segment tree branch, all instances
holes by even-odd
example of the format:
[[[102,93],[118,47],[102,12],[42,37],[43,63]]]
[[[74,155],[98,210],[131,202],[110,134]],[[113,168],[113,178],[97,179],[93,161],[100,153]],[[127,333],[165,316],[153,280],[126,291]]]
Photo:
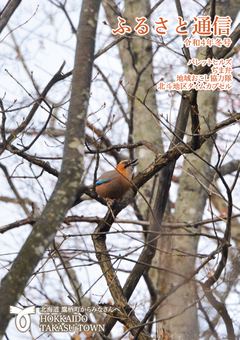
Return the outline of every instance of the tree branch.
[[[22,0],[12,0],[7,6],[3,11],[3,13],[1,13],[0,20],[0,34],[7,24],[9,20],[13,14],[14,12],[20,4]]]

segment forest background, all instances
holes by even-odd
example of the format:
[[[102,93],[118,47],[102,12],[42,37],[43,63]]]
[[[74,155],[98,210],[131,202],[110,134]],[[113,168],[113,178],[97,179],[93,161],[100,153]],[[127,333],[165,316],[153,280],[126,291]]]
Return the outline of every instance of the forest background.
[[[0,333],[3,339],[23,338],[28,339],[107,339],[155,339],[176,340],[239,339],[239,208],[239,67],[240,63],[239,48],[240,27],[238,13],[240,1],[131,1],[94,0],[78,2],[70,0],[16,1],[5,1],[0,10],[1,120],[0,167],[2,172],[0,194],[1,218],[1,278]],[[17,331],[14,318],[9,313],[9,306],[75,305],[92,306],[100,304],[113,305],[120,310],[109,314],[90,313],[90,322],[105,324],[105,333],[44,333],[39,330],[39,315],[31,316],[32,323],[30,331],[22,334]],[[210,74],[209,66],[186,66],[193,57],[199,60],[232,58],[233,72],[232,88],[228,90],[202,91],[157,91],[158,82],[174,82],[178,74]],[[87,188],[103,172],[113,169],[120,160],[138,158],[139,162],[132,188],[123,198],[109,209],[105,201]],[[183,39],[193,38],[194,18],[208,15],[214,21],[215,15],[231,18],[231,46],[188,48],[183,45]],[[139,17],[146,17],[150,33],[142,36],[133,30]],[[122,17],[132,29],[132,33],[121,35],[112,33],[118,26],[118,17]],[[157,34],[156,27],[160,17],[168,20],[166,34]],[[187,34],[177,34],[178,16],[187,22]]]

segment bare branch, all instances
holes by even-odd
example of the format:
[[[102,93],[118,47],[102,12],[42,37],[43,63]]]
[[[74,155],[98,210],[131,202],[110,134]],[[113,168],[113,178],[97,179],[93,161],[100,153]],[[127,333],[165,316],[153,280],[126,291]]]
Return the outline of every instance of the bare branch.
[[[7,24],[9,20],[17,8],[20,4],[22,0],[11,0],[10,2],[9,0],[3,11],[3,13],[1,13],[0,22],[0,35],[2,31]]]

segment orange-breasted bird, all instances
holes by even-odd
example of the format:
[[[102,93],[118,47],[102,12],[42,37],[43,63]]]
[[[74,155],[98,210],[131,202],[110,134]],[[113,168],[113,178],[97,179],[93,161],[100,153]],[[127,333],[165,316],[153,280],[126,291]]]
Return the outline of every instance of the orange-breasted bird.
[[[120,162],[117,166],[115,170],[106,172],[102,174],[96,182],[96,192],[107,200],[119,199],[131,188],[132,183],[134,168],[138,163],[137,162],[138,158],[134,160],[124,160]]]

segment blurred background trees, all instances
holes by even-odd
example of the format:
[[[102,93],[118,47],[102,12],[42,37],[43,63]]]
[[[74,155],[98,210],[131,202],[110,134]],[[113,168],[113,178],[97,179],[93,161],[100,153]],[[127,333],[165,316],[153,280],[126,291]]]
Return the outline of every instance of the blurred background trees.
[[[1,94],[1,152],[0,167],[2,172],[0,197],[1,211],[1,278],[5,277],[2,287],[1,324],[7,324],[10,317],[6,312],[9,305],[19,302],[21,306],[51,304],[93,306],[100,303],[113,304],[120,309],[121,313],[106,316],[90,314],[91,322],[100,322],[106,325],[106,335],[112,338],[178,340],[239,338],[239,221],[239,75],[239,2],[201,1],[103,1],[98,14],[98,1],[83,1],[81,19],[78,27],[81,4],[74,1],[43,0],[39,5],[34,1],[7,1],[1,8],[0,27],[4,27],[0,36]],[[174,81],[177,74],[200,72],[207,74],[209,69],[186,68],[190,58],[208,59],[233,58],[233,88],[228,91],[157,91],[156,84],[161,80],[165,82]],[[121,202],[108,209],[101,198],[88,200],[81,196],[100,174],[115,167],[120,160],[138,158],[139,163],[133,189],[125,195]],[[234,43],[230,48],[220,47],[208,48],[184,47],[182,36],[176,33],[177,17],[182,16],[187,22],[188,38],[192,37],[193,17],[210,15],[213,19],[215,15],[232,18],[231,37]],[[10,321],[5,338],[21,336],[25,339],[49,338],[104,339],[103,334],[41,334],[36,315],[29,333],[21,335],[15,328],[14,320]],[[110,31],[117,27],[120,15],[132,29],[137,25],[135,18],[146,17],[150,32],[142,37],[136,33],[114,36]],[[158,35],[154,29],[159,16],[168,20],[166,35]]]

